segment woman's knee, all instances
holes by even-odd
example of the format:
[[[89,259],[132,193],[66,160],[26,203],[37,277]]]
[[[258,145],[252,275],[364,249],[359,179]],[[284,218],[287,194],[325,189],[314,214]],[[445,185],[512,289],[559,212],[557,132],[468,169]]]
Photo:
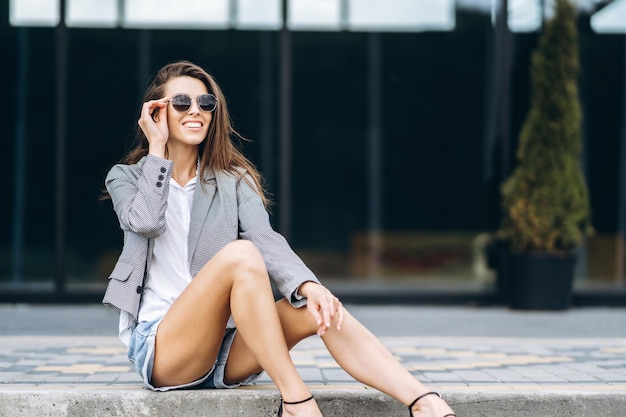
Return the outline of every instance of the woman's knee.
[[[252,242],[245,240],[237,240],[226,245],[222,250],[222,255],[225,259],[228,265],[230,271],[239,273],[244,272],[253,273],[254,276],[259,274],[265,276],[267,273],[265,263],[258,249]]]

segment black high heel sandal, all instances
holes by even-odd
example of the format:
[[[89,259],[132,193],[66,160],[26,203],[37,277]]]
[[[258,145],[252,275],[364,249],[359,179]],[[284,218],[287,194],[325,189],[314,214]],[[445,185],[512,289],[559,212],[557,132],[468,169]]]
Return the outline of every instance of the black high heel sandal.
[[[285,401],[281,399],[281,403],[278,410],[277,417],[282,417],[283,411],[283,404],[291,405],[295,405],[299,404],[304,403],[313,399],[313,395],[311,395],[311,396],[305,399],[300,401],[290,402]]]
[[[440,394],[437,392],[432,391],[423,394],[416,398],[408,407],[410,415],[410,417],[413,417],[412,411],[412,407],[421,399],[429,395],[435,395],[439,397],[440,398],[442,398]],[[446,415],[442,417],[456,417],[456,415],[454,414],[446,414]]]

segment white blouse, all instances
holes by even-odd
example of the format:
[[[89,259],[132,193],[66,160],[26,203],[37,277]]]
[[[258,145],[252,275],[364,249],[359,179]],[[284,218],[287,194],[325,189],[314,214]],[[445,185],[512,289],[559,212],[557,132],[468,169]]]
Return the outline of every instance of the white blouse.
[[[191,209],[197,181],[197,177],[193,177],[184,187],[180,185],[172,178],[169,182],[169,193],[167,201],[166,218],[166,232],[154,240],[153,255],[140,306],[138,322],[155,320],[163,317],[169,308],[192,280],[188,258],[188,241]],[[128,348],[132,331],[132,318],[130,314],[121,311],[119,327],[119,337]]]

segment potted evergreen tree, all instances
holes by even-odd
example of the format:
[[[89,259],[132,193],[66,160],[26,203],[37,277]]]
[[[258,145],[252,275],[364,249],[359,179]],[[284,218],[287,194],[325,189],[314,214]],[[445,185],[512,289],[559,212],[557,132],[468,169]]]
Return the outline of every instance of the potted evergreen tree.
[[[576,257],[575,250],[591,232],[589,198],[580,158],[582,144],[581,109],[577,84],[579,69],[578,42],[576,24],[576,10],[569,0],[557,0],[554,18],[547,22],[537,48],[533,53],[531,67],[531,106],[521,130],[517,152],[517,164],[512,175],[502,184],[503,220],[498,235],[509,247],[507,265],[501,265],[508,274],[511,307],[523,309],[565,309],[570,306],[571,292]]]

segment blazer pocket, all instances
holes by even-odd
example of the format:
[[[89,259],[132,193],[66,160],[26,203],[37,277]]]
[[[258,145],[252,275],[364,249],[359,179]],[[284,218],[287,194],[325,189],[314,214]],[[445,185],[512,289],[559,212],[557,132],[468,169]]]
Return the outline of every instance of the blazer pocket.
[[[122,261],[118,261],[108,279],[115,279],[119,281],[127,281],[130,276],[134,268],[134,265]]]

